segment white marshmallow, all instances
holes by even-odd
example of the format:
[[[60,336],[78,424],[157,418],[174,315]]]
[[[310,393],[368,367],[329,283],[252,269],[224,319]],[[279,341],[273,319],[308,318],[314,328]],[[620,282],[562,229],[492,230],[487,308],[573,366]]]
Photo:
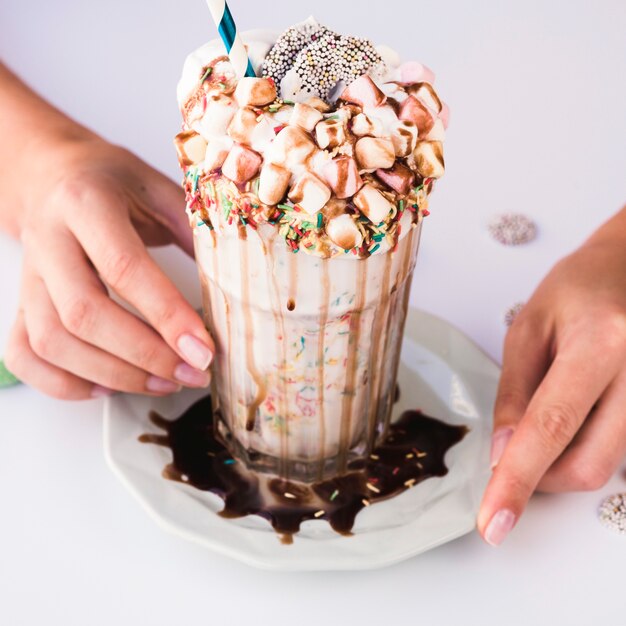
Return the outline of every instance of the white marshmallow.
[[[188,166],[203,161],[207,146],[206,140],[200,135],[193,131],[184,131],[175,136],[174,142],[178,155],[181,166]]]
[[[352,119],[352,133],[357,136],[371,135],[374,134],[374,126],[368,116],[363,113],[359,113],[354,117]]]
[[[418,131],[417,127],[413,122],[407,121],[400,121],[391,136],[391,138],[395,153],[397,157],[405,157],[412,153],[416,146],[418,135]]]
[[[326,102],[317,96],[312,96],[314,97],[309,98],[305,103],[323,113],[329,111],[330,107]]]
[[[324,149],[337,147],[346,140],[346,135],[343,121],[340,119],[325,119],[317,124],[315,127],[315,133],[317,142],[320,148]]]
[[[361,169],[370,170],[389,168],[393,166],[395,159],[395,153],[392,141],[388,139],[369,137],[363,137],[357,141],[355,148],[355,152],[357,160]]]
[[[236,100],[240,107],[251,106],[262,106],[273,102],[277,96],[276,89],[272,81],[268,80],[267,78],[243,77],[238,82],[234,95]]]
[[[306,104],[300,103],[296,103],[289,121],[290,125],[296,125],[309,132],[313,131],[317,123],[323,119],[322,113],[315,108]]]
[[[198,131],[208,142],[215,137],[220,137],[225,135],[229,125],[236,111],[236,103],[232,98],[222,95],[214,95],[207,98],[207,108],[199,122],[198,127]]]
[[[435,90],[432,85],[426,82],[422,82],[408,89],[409,93],[421,101],[427,107],[437,114],[441,112],[442,104]]]
[[[437,118],[432,128],[426,136],[425,138],[426,140],[443,142],[445,139],[445,131],[443,122],[441,119]]]
[[[227,136],[215,138],[208,142],[203,165],[203,169],[206,171],[211,171],[221,167],[229,153],[233,145],[232,139]]]
[[[389,137],[394,128],[397,126],[398,118],[393,106],[386,104],[380,106],[367,108],[363,111],[368,117],[374,126],[374,130],[373,135],[379,137]]]
[[[293,113],[294,107],[290,105],[283,105],[276,112],[268,114],[275,123],[274,126],[282,125],[286,125],[290,123],[291,117]]]
[[[326,233],[333,243],[345,250],[349,250],[353,248],[358,247],[362,244],[363,237],[353,218],[347,214],[342,214],[329,220],[326,226]]]
[[[413,153],[416,169],[422,177],[439,178],[444,175],[444,168],[443,147],[440,141],[419,141]]]
[[[262,203],[269,205],[274,205],[280,202],[285,194],[291,178],[291,173],[290,171],[272,163],[265,163],[261,169],[258,196]]]
[[[264,114],[258,115],[250,108],[242,108],[236,112],[228,128],[228,135],[237,142],[249,145],[256,151],[263,152],[274,139],[275,135],[273,128]]]
[[[237,110],[227,130],[228,135],[236,142],[243,143],[250,145],[253,132],[257,124],[257,119],[258,115],[250,108],[245,107]]]
[[[321,181],[318,177],[309,172],[305,172],[298,179],[289,192],[289,199],[311,215],[315,214],[327,203],[331,196],[331,191],[328,186]]]
[[[382,58],[385,63],[389,69],[395,68],[399,66],[401,62],[400,54],[388,46],[381,44],[375,47],[377,52]]]
[[[287,126],[278,133],[273,141],[269,146],[265,154],[265,158],[267,162],[271,162],[291,170],[295,169],[303,164],[313,153],[316,149],[315,144],[307,133],[297,126]]]
[[[374,224],[379,224],[387,217],[393,206],[376,188],[369,184],[365,184],[353,198],[353,202],[362,213]]]

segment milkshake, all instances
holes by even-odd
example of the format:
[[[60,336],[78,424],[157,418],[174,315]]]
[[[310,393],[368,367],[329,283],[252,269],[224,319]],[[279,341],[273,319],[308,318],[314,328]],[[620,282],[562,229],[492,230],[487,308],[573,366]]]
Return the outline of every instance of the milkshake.
[[[244,38],[258,78],[237,78],[220,42],[210,42],[188,57],[178,91],[184,128],[175,141],[181,165],[202,288],[205,322],[216,343],[212,385],[218,432],[231,453],[249,468],[295,481],[310,482],[344,474],[367,457],[389,428],[404,323],[421,230],[433,181],[443,174],[443,142],[446,111],[432,86],[433,74],[420,63],[402,63],[392,50],[355,37],[340,36],[310,19],[278,36],[257,30]]]

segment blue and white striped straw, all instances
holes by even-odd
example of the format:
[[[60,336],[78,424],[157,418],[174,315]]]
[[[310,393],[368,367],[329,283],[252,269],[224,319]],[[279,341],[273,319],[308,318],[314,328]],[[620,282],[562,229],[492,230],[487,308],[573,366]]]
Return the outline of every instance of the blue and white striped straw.
[[[249,59],[244,45],[240,37],[228,6],[224,0],[207,0],[207,4],[218,29],[220,35],[224,43],[232,64],[238,77],[254,77],[255,73]]]

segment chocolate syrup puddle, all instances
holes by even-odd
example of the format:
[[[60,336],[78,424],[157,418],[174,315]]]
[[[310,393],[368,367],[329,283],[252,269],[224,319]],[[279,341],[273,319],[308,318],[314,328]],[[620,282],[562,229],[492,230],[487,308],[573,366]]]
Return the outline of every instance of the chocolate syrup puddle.
[[[190,406],[177,420],[169,421],[154,412],[150,413],[150,420],[166,434],[142,434],[138,441],[169,447],[172,451],[174,461],[163,469],[163,476],[216,494],[225,501],[220,516],[230,518],[257,515],[267,519],[280,535],[282,543],[291,543],[302,522],[311,519],[325,519],[337,533],[350,535],[357,513],[365,507],[398,494],[428,478],[444,476],[448,471],[444,461],[445,453],[466,435],[468,429],[464,426],[449,425],[416,411],[406,411],[396,423],[390,425],[388,435],[367,460],[350,462],[347,474],[308,485],[251,472],[234,459],[216,435],[213,424],[213,414],[210,395]]]

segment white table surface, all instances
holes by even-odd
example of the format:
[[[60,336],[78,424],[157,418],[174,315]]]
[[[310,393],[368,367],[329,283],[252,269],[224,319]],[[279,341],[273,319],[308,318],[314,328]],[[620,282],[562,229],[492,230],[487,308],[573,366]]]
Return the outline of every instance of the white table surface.
[[[624,624],[626,539],[601,527],[594,514],[601,497],[626,488],[625,476],[617,474],[601,492],[534,497],[522,521],[501,548],[495,551],[472,534],[390,569],[362,573],[268,574],[222,558],[159,530],[106,467],[102,452],[101,401],[72,404],[51,400],[24,386],[0,392],[0,624],[7,626],[50,624],[299,624],[303,625],[405,623],[442,624]],[[317,0],[316,18],[332,27],[394,45],[406,57],[420,59],[437,71],[439,89],[453,110],[446,150],[447,172],[432,201],[432,214],[426,222],[412,302],[456,324],[497,360],[500,356],[505,307],[526,298],[554,261],[571,250],[625,201],[624,174],[626,167],[626,4],[621,0],[484,2],[388,0],[369,10],[334,0]],[[114,142],[122,143],[175,178],[179,176],[170,140],[180,124],[173,92],[185,54],[215,33],[202,0],[171,2],[58,0],[52,3],[5,0],[0,5],[0,56],[46,97]],[[240,28],[284,27],[309,15],[304,3],[274,0],[270,3],[231,0]],[[531,245],[513,250],[500,247],[488,238],[484,225],[493,213],[522,210],[538,221],[541,236]],[[20,247],[6,237],[0,237],[3,296],[0,308],[0,351],[4,345],[17,304]],[[155,253],[194,303],[198,303],[194,266],[174,249]]]

